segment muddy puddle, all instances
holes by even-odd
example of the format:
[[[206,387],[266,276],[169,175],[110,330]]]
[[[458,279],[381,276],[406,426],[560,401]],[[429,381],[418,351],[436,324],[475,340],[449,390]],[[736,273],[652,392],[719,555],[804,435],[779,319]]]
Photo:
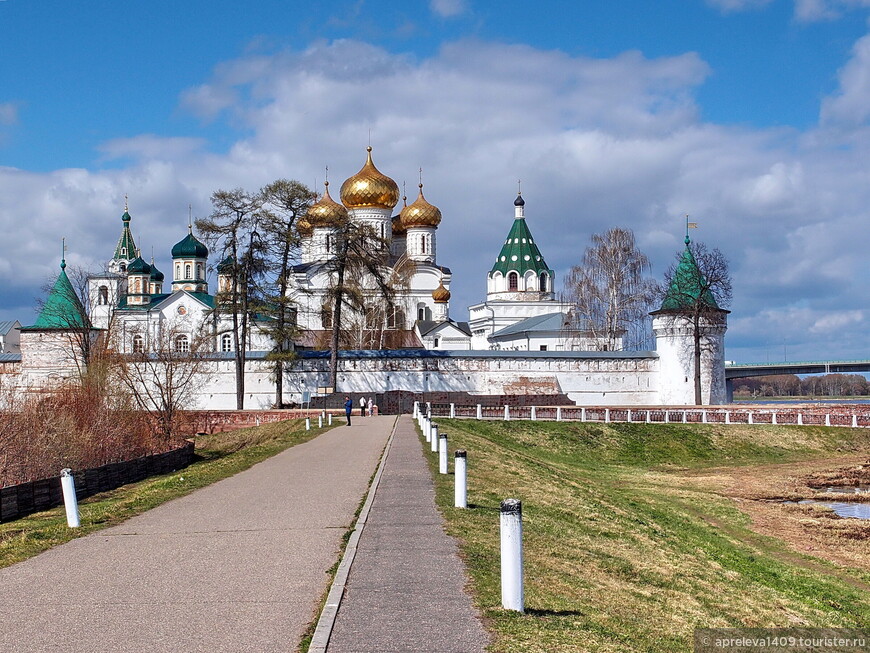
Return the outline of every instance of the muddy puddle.
[[[797,501],[787,501],[782,503],[801,504],[816,504],[832,509],[840,518],[870,519],[870,503],[837,502],[809,499],[804,499]],[[828,490],[831,491],[837,491],[851,488],[840,488],[837,490]]]

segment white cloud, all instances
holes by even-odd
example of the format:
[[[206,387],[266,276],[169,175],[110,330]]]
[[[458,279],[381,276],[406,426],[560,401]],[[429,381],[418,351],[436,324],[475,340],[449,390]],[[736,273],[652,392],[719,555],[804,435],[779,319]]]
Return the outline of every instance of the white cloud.
[[[439,16],[446,18],[453,17],[464,13],[467,9],[467,5],[466,0],[430,0],[429,4],[431,11]]]
[[[377,166],[413,192],[419,167],[423,166],[427,198],[442,209],[444,219],[438,233],[439,262],[454,269],[452,317],[466,319],[466,306],[483,298],[486,272],[512,220],[515,179],[522,178],[529,225],[550,266],[560,275],[579,260],[591,234],[619,225],[633,228],[660,275],[681,247],[682,216],[688,212],[702,227],[692,235],[720,249],[731,259],[736,288],[729,342],[736,358],[756,358],[761,342],[786,337],[792,347],[833,356],[866,346],[866,319],[824,323],[825,316],[851,315],[870,303],[863,238],[870,213],[870,187],[865,176],[870,140],[846,126],[811,130],[756,130],[701,122],[693,93],[711,71],[695,53],[652,59],[631,51],[609,59],[573,57],[561,52],[470,41],[448,44],[432,57],[419,61],[352,40],[312,44],[306,51],[244,57],[216,66],[213,77],[182,95],[181,106],[240,134],[224,154],[210,153],[198,139],[135,135],[103,144],[105,155],[133,161],[117,171],[60,170],[46,175],[0,167],[0,261],[9,261],[16,271],[11,284],[23,293],[57,268],[53,242],[65,233],[81,260],[101,261],[110,255],[119,234],[124,192],[129,194],[134,233],[145,254],[155,245],[158,266],[165,269],[170,245],[183,236],[189,202],[197,215],[207,214],[209,193],[220,187],[256,188],[280,176],[322,182],[325,164],[336,187],[362,165],[370,131]]]
[[[19,109],[17,104],[12,102],[7,102],[3,103],[0,103],[0,125],[4,125],[7,126],[16,124],[18,120]]]
[[[725,12],[735,12],[761,8],[769,4],[773,0],[707,0],[708,4],[717,8]]]
[[[865,122],[870,114],[870,34],[858,40],[852,50],[852,57],[839,72],[839,88],[835,95],[824,99],[821,109],[821,117],[823,124],[855,126]]]

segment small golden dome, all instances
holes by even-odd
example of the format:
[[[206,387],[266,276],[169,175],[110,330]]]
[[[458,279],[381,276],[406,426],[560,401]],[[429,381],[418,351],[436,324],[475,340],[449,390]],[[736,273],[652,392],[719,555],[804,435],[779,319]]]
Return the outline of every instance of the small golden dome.
[[[342,203],[348,208],[376,208],[391,209],[395,207],[399,199],[399,190],[396,182],[379,171],[373,163],[371,153],[372,149],[369,145],[366,163],[357,174],[347,179],[342,185],[340,195]]]
[[[329,181],[324,182],[325,188],[323,196],[309,208],[303,220],[307,222],[312,228],[323,227],[340,227],[347,221],[348,217],[347,209],[343,206],[332,199],[328,189]]]
[[[402,225],[405,229],[416,227],[436,227],[440,224],[442,217],[441,210],[431,204],[423,197],[422,182],[419,186],[420,189],[418,198],[410,205],[403,208],[400,214]]]
[[[437,288],[432,292],[432,296],[433,300],[437,303],[446,303],[450,301],[451,293],[443,286],[443,279],[441,279]]]

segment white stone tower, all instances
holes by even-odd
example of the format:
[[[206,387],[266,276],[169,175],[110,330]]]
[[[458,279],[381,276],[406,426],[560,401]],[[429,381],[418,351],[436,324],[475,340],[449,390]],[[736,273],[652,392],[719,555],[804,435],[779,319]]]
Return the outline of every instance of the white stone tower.
[[[689,246],[690,240],[687,235],[684,250],[660,309],[653,312],[653,330],[656,340],[656,350],[659,356],[659,396],[663,405],[691,405],[696,404],[695,365],[700,364],[700,392],[702,405],[727,403],[727,395],[724,370],[724,336],[727,329],[727,311],[718,306],[707,285]],[[696,330],[698,337],[698,347],[696,348]]]

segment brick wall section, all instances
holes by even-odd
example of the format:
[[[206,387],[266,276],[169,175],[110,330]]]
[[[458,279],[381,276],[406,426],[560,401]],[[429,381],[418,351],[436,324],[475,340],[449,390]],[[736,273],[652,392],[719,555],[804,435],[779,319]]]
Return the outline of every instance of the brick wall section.
[[[73,472],[77,498],[81,500],[98,493],[108,491],[129,483],[137,482],[154,475],[170,473],[188,466],[194,459],[194,441],[187,441],[184,445],[168,452],[151,455],[124,462],[112,463],[95,468]],[[39,480],[0,489],[0,522],[11,521],[35,512],[49,509],[63,504],[60,476],[52,478]]]

